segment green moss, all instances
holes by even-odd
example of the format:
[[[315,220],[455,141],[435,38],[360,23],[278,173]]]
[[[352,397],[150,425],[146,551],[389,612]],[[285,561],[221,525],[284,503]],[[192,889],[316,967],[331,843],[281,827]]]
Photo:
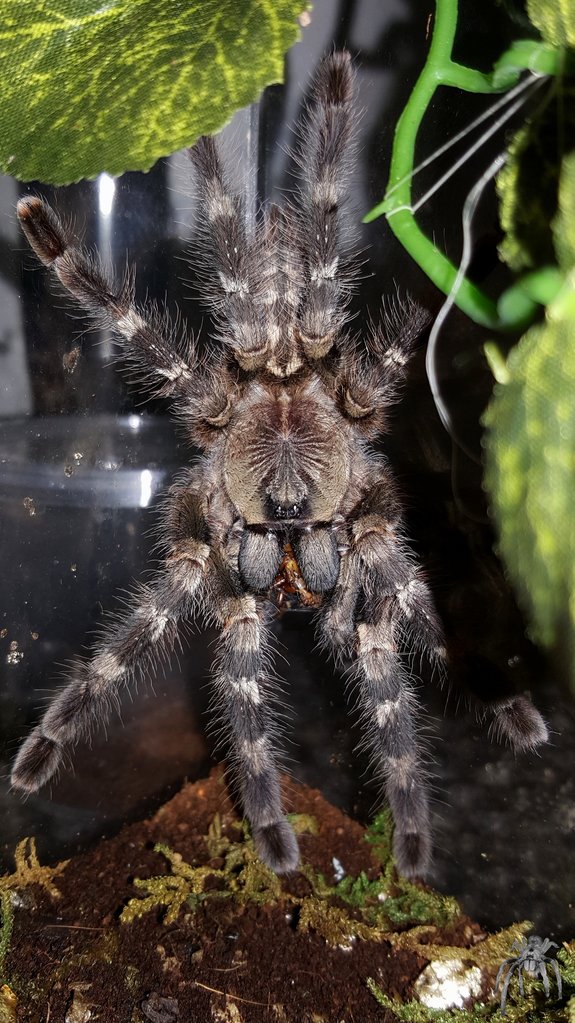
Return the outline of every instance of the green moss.
[[[382,909],[388,921],[397,926],[402,926],[406,924],[421,924],[432,923],[441,927],[456,919],[461,913],[458,903],[454,898],[444,896],[430,889],[420,887],[400,878],[397,887],[397,893],[387,898],[384,903]]]
[[[312,930],[333,947],[349,947],[355,941],[385,942],[396,950],[406,950],[429,962],[456,959],[477,967],[493,984],[500,964],[508,955],[512,942],[532,929],[530,922],[519,923],[466,948],[445,944],[444,925],[460,917],[458,903],[396,875],[391,852],[392,823],[387,812],[378,816],[365,836],[381,865],[381,871],[346,877],[334,885],[307,863],[300,868],[310,887],[306,894],[294,894],[285,883],[259,860],[246,824],[225,827],[219,815],[213,818],[205,838],[206,848],[215,865],[190,863],[163,842],[154,847],[168,865],[165,873],[133,882],[141,894],[129,901],[120,918],[123,925],[132,925],[148,913],[160,913],[165,924],[174,924],[183,910],[191,917],[203,902],[225,899],[236,905],[254,904],[281,907],[282,913],[291,912],[299,930]],[[511,984],[506,1017],[500,1015],[497,998],[468,1010],[431,1010],[415,999],[405,1004],[394,1001],[371,980],[368,987],[381,1006],[406,1023],[477,1023],[486,1019],[509,1023],[575,1023],[575,1004],[557,1008],[551,999],[545,999],[541,983],[526,977],[526,998],[516,998],[516,988]],[[11,892],[29,884],[40,884],[52,897],[60,895],[53,881],[66,864],[54,868],[40,867],[33,843],[24,842],[16,849],[16,871],[0,880],[0,904],[3,914],[0,951],[5,957],[10,944],[12,921]],[[68,953],[58,966],[52,979],[62,982],[98,961],[110,965],[117,961],[122,932],[112,925],[79,954]],[[558,955],[564,985],[565,1003],[575,992],[575,942],[563,946]],[[15,978],[11,983],[20,1001],[39,1002],[45,995]],[[137,964],[126,968],[124,984],[134,996],[141,988]],[[9,998],[0,1023],[14,1023],[16,1016],[11,1011],[11,988],[3,988]],[[314,818],[300,815],[295,822],[300,831],[318,828]],[[132,1023],[144,1018],[137,1013]]]
[[[0,1023],[17,1023],[17,1008],[18,1000],[15,994],[6,983],[0,989]]]
[[[313,815],[307,814],[297,814],[288,814],[287,817],[296,835],[311,834],[316,836],[319,832],[319,826],[317,820]]]
[[[376,858],[385,869],[388,869],[393,859],[392,852],[393,818],[390,810],[387,808],[378,813],[368,828],[364,837],[365,841],[370,845]]]
[[[42,866],[37,856],[35,838],[24,838],[17,846],[14,854],[15,862],[15,872],[0,877],[0,982],[4,979],[4,965],[9,949],[12,935],[14,919],[13,908],[13,894],[31,886],[38,886],[44,889],[51,898],[56,899],[60,897],[60,893],[53,880],[67,867],[68,861],[63,861],[54,867]]]
[[[161,853],[169,860],[173,873],[145,879],[134,879],[134,886],[147,892],[146,898],[132,898],[123,911],[120,918],[122,923],[131,923],[149,912],[162,910],[165,924],[174,923],[185,903],[194,908],[204,895],[203,885],[207,877],[223,873],[208,867],[193,867],[185,862],[180,855],[161,844],[156,844],[154,851]]]
[[[263,864],[256,854],[249,832],[243,824],[232,838],[225,832],[219,814],[214,817],[205,840],[210,858],[223,860],[223,866],[194,866],[163,844],[158,844],[154,849],[164,856],[170,865],[170,873],[145,879],[136,879],[133,884],[145,893],[143,898],[132,898],[121,914],[122,923],[129,924],[150,912],[160,912],[166,924],[174,923],[184,907],[193,912],[203,901],[227,898],[242,904],[276,905],[280,902],[288,909],[297,910],[298,926],[303,929],[313,929],[331,945],[346,945],[354,939],[381,941],[396,926],[429,924],[439,927],[456,918],[460,912],[457,902],[396,876],[391,853],[391,815],[386,811],[377,817],[365,836],[384,869],[372,880],[364,871],[357,877],[346,876],[336,885],[329,884],[322,874],[305,864],[300,867],[310,886],[310,894],[302,897],[285,890],[279,877]],[[307,814],[292,818],[299,833],[317,831],[317,822]]]
[[[382,934],[368,925],[348,915],[345,911],[323,900],[315,898],[306,898],[301,900],[298,925],[301,930],[312,929],[323,937],[328,944],[333,947],[341,946],[345,948],[350,947],[351,943],[358,938],[366,940],[381,940]]]
[[[461,912],[458,903],[453,899],[411,882],[396,873],[392,853],[393,820],[389,809],[378,814],[366,832],[365,839],[382,866],[382,873],[371,882],[363,871],[357,878],[345,877],[332,892],[352,907],[363,909],[370,923],[382,927],[412,925],[431,923],[442,926],[457,918]]]
[[[126,989],[135,995],[139,992],[141,971],[137,967],[131,964],[126,968],[125,981]]]
[[[9,949],[12,937],[14,918],[12,903],[12,896],[10,891],[0,889],[0,977],[4,980],[4,965]]]

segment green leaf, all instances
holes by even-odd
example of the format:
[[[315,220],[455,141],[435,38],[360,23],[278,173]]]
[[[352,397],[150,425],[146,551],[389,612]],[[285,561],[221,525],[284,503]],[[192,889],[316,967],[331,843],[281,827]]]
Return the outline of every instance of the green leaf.
[[[488,431],[486,442],[486,482],[500,534],[500,549],[524,605],[531,616],[533,637],[547,647],[557,643],[563,623],[575,631],[575,519],[573,505],[575,490],[575,319],[563,318],[532,328],[512,351],[507,362],[509,383],[497,385],[484,421]]]
[[[527,12],[532,23],[539,31],[544,40],[554,46],[575,46],[575,7],[571,0],[531,0],[527,0]]]
[[[558,264],[567,272],[575,265],[575,153],[564,159],[562,166],[561,185],[559,196],[559,212],[553,227],[555,246]]]
[[[556,253],[565,276],[561,291],[547,309],[545,323],[531,328],[511,352],[506,364],[506,382],[497,384],[485,417],[486,481],[500,535],[500,549],[521,599],[531,619],[533,638],[547,647],[565,643],[575,673],[575,218],[575,154],[563,161],[558,214],[553,226]]]
[[[38,179],[55,184],[67,183],[105,171],[115,176],[128,169],[147,170],[160,157],[193,143],[200,135],[218,131],[236,110],[253,102],[268,83],[283,81],[283,56],[298,37],[297,15],[307,6],[303,0],[78,0],[3,0],[0,30],[0,66],[2,70],[2,102],[0,114],[0,168],[22,180]]]

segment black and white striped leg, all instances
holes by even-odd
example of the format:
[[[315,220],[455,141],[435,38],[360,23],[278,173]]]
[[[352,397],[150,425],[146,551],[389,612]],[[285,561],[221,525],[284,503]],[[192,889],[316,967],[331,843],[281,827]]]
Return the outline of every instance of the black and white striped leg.
[[[355,674],[358,690],[358,701],[375,772],[382,781],[395,820],[394,849],[398,869],[409,877],[423,874],[429,865],[431,845],[427,783],[421,764],[415,717],[418,704],[397,650],[397,639],[405,629],[405,612],[413,613],[416,637],[433,651],[439,646],[440,627],[427,590],[422,594],[418,587],[410,587],[410,581],[418,579],[417,568],[399,531],[399,517],[393,499],[390,505],[390,488],[376,487],[363,503],[367,512],[352,524],[349,553],[342,559],[340,573],[324,622],[325,634],[336,650],[349,651],[351,631],[356,658]],[[406,609],[404,591],[410,596],[417,592],[418,602]]]
[[[218,717],[224,725],[230,744],[233,764],[245,815],[249,821],[258,855],[274,871],[281,874],[296,869],[299,861],[299,849],[293,829],[283,815],[279,776],[274,748],[277,730],[272,711],[273,694],[266,653],[267,640],[262,606],[253,595],[226,596],[218,606],[218,615],[222,629],[218,645],[215,669],[216,694]]]
[[[427,783],[420,760],[415,719],[416,700],[396,650],[391,612],[390,608],[374,624],[360,623],[357,628],[357,674],[359,703],[375,772],[382,780],[395,823],[394,838],[394,852],[398,870],[406,876],[420,876],[428,869],[431,853],[431,840]]]
[[[82,739],[88,739],[96,727],[106,721],[112,708],[117,702],[120,687],[129,683],[136,673],[145,671],[162,656],[171,653],[177,638],[177,622],[191,613],[193,602],[202,581],[209,550],[206,544],[190,540],[186,549],[171,561],[153,586],[141,586],[132,610],[102,638],[90,660],[76,665],[67,684],[50,703],[40,722],[22,745],[12,769],[11,780],[15,787],[27,792],[34,792],[50,780],[61,767],[68,750]]]
[[[390,518],[389,502],[374,488],[374,498],[380,497],[384,501],[385,515],[372,510],[355,521],[352,528],[354,557],[358,559],[364,586],[375,610],[380,603],[389,607],[386,613],[393,615],[398,629],[408,634],[409,640],[417,646],[432,660],[440,665],[444,664],[446,657],[442,625],[430,591],[421,571],[401,532],[400,523]],[[370,504],[377,506],[376,499]]]
[[[340,397],[342,409],[367,437],[374,438],[389,428],[389,414],[398,399],[415,346],[429,319],[428,312],[408,300],[403,307],[398,304],[391,318],[387,316],[382,324],[371,328],[360,358],[348,358],[342,364],[338,380]],[[392,484],[392,499],[395,495]],[[390,481],[386,480],[384,485],[388,486]]]
[[[321,358],[329,351],[344,320],[343,309],[346,287],[346,269],[341,264],[339,223],[341,206],[346,197],[348,182],[346,167],[353,130],[352,110],[353,72],[349,53],[334,53],[325,58],[320,65],[314,82],[312,98],[301,134],[298,158],[307,183],[301,192],[299,232],[301,249],[305,267],[305,294],[299,316],[301,339],[304,350],[310,358]]]
[[[123,357],[139,379],[156,394],[186,396],[192,384],[195,356],[193,343],[184,337],[179,338],[166,317],[160,317],[157,313],[140,311],[134,304],[134,281],[131,272],[119,284],[109,277],[97,259],[76,247],[75,240],[66,229],[50,206],[37,197],[29,196],[18,201],[17,214],[22,228],[30,245],[44,265],[52,269],[60,282],[79,304],[91,313],[99,324],[112,330],[119,336]]]
[[[248,238],[245,225],[245,213],[242,199],[229,190],[221,164],[216,143],[212,137],[204,136],[187,152],[196,172],[196,189],[199,206],[199,225],[202,230],[204,255],[204,290],[215,303],[217,316],[222,324],[222,339],[233,348],[234,354],[243,369],[252,370],[263,367],[273,348],[268,319],[265,314],[268,289],[273,278],[273,265],[266,255],[266,247],[259,238]]]

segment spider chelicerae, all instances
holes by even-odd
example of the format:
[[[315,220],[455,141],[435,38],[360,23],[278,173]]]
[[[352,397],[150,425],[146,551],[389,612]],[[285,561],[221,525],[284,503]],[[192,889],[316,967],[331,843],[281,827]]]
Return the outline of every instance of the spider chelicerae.
[[[104,634],[89,660],[78,664],[20,750],[11,773],[14,786],[30,793],[46,783],[61,766],[68,750],[108,716],[120,688],[174,646],[179,622],[198,613],[220,629],[215,662],[215,713],[225,729],[242,804],[260,857],[278,873],[295,869],[299,859],[297,840],[283,813],[275,742],[278,715],[270,659],[269,614],[285,598],[318,607],[320,638],[338,659],[351,661],[365,740],[395,818],[394,849],[400,871],[420,875],[428,865],[431,844],[427,784],[417,739],[416,697],[401,651],[419,646],[436,663],[445,659],[442,631],[427,583],[405,539],[401,501],[385,457],[370,446],[384,430],[425,316],[412,304],[359,340],[350,335],[348,302],[355,264],[343,254],[341,212],[348,187],[348,164],[353,141],[353,68],[346,52],[324,57],[316,74],[297,149],[302,182],[295,202],[263,209],[255,234],[247,233],[242,200],[228,189],[214,140],[204,137],[188,152],[195,171],[202,243],[201,288],[212,309],[214,326],[206,354],[155,311],[135,307],[133,274],[118,284],[75,244],[52,210],[38,197],[22,198],[17,217],[34,251],[74,298],[117,337],[121,357],[147,391],[169,399],[192,441],[205,455],[181,474],[169,492],[162,523],[163,561],[151,584],[140,587],[127,614]],[[533,747],[547,736],[541,717],[524,696],[503,700],[497,708],[498,725],[516,747]]]
[[[549,980],[547,972],[547,964],[551,964],[555,973],[559,999],[562,995],[562,981],[558,964],[555,958],[547,955],[551,948],[558,948],[558,945],[547,938],[543,939],[534,935],[514,941],[510,950],[518,955],[505,959],[498,971],[494,992],[498,992],[504,973],[507,968],[507,974],[502,986],[501,1001],[501,1011],[505,1013],[506,1001],[509,987],[514,971],[516,971],[520,994],[524,996],[523,974],[524,970],[534,976],[540,976],[543,983],[545,994],[548,998],[550,991]]]

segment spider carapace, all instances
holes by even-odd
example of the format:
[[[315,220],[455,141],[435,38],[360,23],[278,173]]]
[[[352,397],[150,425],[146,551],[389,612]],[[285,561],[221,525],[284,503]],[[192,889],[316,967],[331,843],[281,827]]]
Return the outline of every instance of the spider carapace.
[[[386,458],[371,445],[383,433],[426,315],[411,302],[357,338],[349,329],[348,298],[358,262],[345,255],[341,211],[348,192],[354,121],[352,64],[348,53],[333,53],[320,62],[299,136],[300,189],[294,202],[265,209],[255,231],[247,231],[242,200],[229,189],[214,140],[202,137],[189,153],[195,172],[201,248],[200,284],[212,314],[212,331],[200,357],[196,340],[175,330],[164,315],[135,303],[132,274],[118,284],[77,245],[53,211],[38,197],[26,197],[18,203],[18,217],[32,248],[70,294],[102,325],[114,332],[122,361],[143,388],[171,400],[178,418],[204,456],[181,473],[167,496],[161,526],[163,562],[151,581],[135,592],[129,611],[104,634],[89,659],[78,663],[18,753],[11,776],[14,786],[28,792],[38,789],[64,764],[69,749],[107,718],[121,688],[174,648],[178,622],[199,615],[219,629],[214,670],[214,708],[260,857],[277,872],[295,869],[300,859],[296,837],[283,812],[277,750],[278,720],[269,625],[270,593],[278,603],[318,604],[318,635],[339,661],[351,664],[364,740],[395,817],[394,849],[400,871],[416,876],[427,868],[431,849],[427,781],[418,738],[416,693],[406,655],[418,648],[439,664],[445,656],[441,627],[425,577],[406,540],[401,501]],[[547,736],[543,720],[524,696],[497,705],[498,726],[518,748],[534,746]]]

